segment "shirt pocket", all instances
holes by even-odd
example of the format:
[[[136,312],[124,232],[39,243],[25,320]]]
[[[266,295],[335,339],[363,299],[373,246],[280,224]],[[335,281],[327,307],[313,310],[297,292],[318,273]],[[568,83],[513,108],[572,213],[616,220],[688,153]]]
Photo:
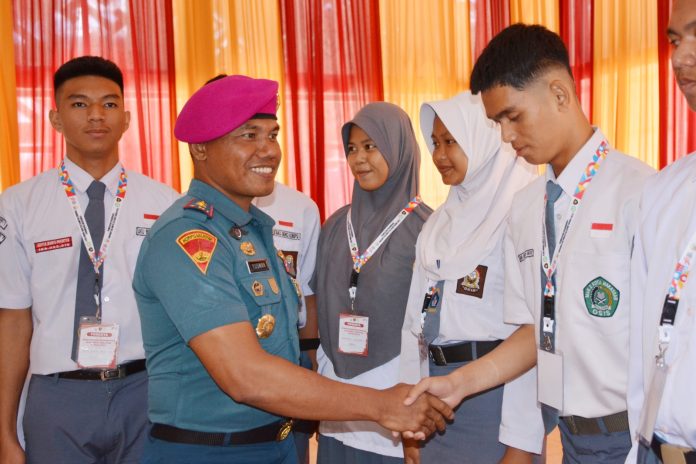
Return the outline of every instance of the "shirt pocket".
[[[261,315],[264,307],[269,307],[267,311],[274,315],[274,317],[278,317],[277,311],[271,311],[271,307],[280,303],[281,297],[279,283],[269,271],[268,273],[260,273],[256,275],[246,276],[239,278],[239,284],[252,304],[247,308],[252,322],[256,323],[256,321]]]
[[[572,252],[563,271],[563,285],[560,289],[560,318],[576,330],[591,337],[596,333],[609,336],[628,332],[630,301],[630,255],[626,253],[612,253],[600,254],[585,252]],[[564,310],[573,312],[564,317]]]

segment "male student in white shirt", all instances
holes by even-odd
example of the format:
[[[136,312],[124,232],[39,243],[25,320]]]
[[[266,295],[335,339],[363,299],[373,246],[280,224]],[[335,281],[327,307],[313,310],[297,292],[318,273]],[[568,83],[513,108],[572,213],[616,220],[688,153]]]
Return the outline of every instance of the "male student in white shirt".
[[[628,408],[634,447],[626,463],[696,463],[696,410],[693,405],[696,379],[696,330],[694,308],[696,304],[696,283],[687,271],[694,258],[685,256],[685,249],[693,254],[696,237],[696,213],[694,200],[696,192],[696,156],[691,154],[668,167],[648,181],[642,193],[640,225],[636,237],[632,266],[632,289],[633,307],[631,318]],[[696,110],[696,0],[674,0],[667,34],[672,46],[672,64],[678,84],[692,110]],[[685,264],[688,268],[678,268],[678,263]]]
[[[548,425],[559,424],[566,463],[623,463],[631,445],[626,409],[627,353],[630,304],[629,275],[631,249],[637,221],[639,192],[645,179],[653,172],[648,166],[611,148],[601,130],[590,125],[579,104],[565,46],[559,36],[541,26],[517,24],[509,27],[492,39],[476,63],[471,78],[472,92],[481,93],[488,116],[500,124],[504,141],[511,143],[517,154],[533,164],[546,165],[546,174],[518,193],[512,204],[505,240],[505,320],[521,327],[494,351],[445,377],[425,379],[412,392],[430,391],[453,406],[467,396],[511,380],[538,363],[538,398]]]

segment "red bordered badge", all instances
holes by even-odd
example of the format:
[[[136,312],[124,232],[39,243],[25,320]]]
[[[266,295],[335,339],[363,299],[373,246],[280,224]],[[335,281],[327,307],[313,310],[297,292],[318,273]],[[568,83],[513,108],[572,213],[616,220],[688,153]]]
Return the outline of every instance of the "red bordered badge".
[[[217,244],[217,238],[209,232],[202,230],[191,230],[180,235],[177,239],[177,243],[203,274],[207,274],[207,268],[211,260]]]

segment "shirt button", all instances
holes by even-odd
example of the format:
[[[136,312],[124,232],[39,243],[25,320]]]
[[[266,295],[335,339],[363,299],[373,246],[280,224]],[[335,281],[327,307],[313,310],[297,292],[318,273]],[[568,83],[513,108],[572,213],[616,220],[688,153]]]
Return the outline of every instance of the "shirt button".
[[[104,298],[104,302],[107,302],[107,304],[110,300],[111,299],[107,296],[105,297]]]

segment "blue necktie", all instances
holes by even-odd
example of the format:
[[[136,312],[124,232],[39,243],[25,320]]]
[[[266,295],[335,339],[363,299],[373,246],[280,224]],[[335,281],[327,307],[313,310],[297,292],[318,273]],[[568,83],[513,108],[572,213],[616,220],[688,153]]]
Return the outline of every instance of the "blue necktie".
[[[77,357],[78,340],[77,333],[81,316],[96,316],[97,305],[95,299],[95,286],[96,280],[94,267],[85,246],[81,242],[74,320],[72,359],[76,361]],[[98,253],[103,239],[105,228],[104,195],[106,186],[102,182],[93,181],[87,190],[89,201],[84,216],[92,238],[96,253]],[[104,270],[103,265],[100,270],[99,289],[102,285]]]
[[[552,259],[556,246],[554,211],[554,204],[558,199],[563,191],[561,186],[549,180],[546,185],[547,200],[545,214],[545,225],[548,245],[549,247],[549,258]]]
[[[548,247],[549,245],[549,258],[552,259],[556,246],[555,228],[554,205],[562,193],[562,188],[557,184],[549,180],[546,185],[547,202],[545,212],[545,225]],[[547,435],[558,423],[558,411],[555,409],[543,403],[541,406],[544,425]],[[542,279],[541,281],[542,301],[546,282],[546,275],[541,268]],[[553,278],[555,284],[555,275]]]

